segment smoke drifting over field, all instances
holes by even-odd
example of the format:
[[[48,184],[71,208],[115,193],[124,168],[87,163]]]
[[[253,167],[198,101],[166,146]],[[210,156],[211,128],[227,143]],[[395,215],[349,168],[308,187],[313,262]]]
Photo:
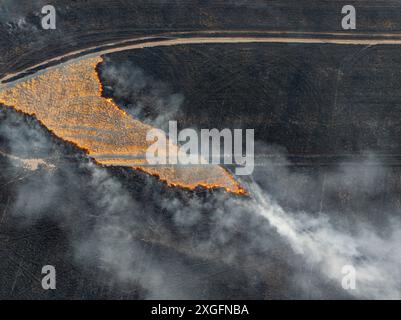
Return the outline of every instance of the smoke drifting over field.
[[[6,24],[8,31],[12,33],[15,32],[24,31],[31,32],[37,30],[40,25],[40,16],[41,8],[47,3],[42,0],[23,0],[15,1],[9,0],[5,0],[0,2],[0,23]],[[31,19],[34,15],[37,19],[37,25],[35,25]],[[26,18],[31,17],[28,19]]]
[[[108,81],[105,90],[106,95],[111,95],[119,101],[124,109],[137,119],[156,127],[167,130],[169,120],[175,120],[177,115],[180,111],[184,98],[182,94],[178,93],[173,93],[171,88],[164,82],[158,81],[139,67],[135,66],[132,62],[117,63],[113,62],[106,58],[104,65],[101,70],[101,76]]]
[[[42,168],[13,187],[15,202],[11,205],[14,217],[24,218],[25,223],[32,223],[44,218],[51,218],[68,234],[73,247],[76,264],[102,268],[105,274],[123,287],[129,285],[139,286],[141,298],[183,298],[216,297],[211,283],[207,280],[216,270],[213,264],[228,266],[243,275],[244,297],[247,290],[252,290],[261,285],[268,292],[265,297],[345,297],[349,295],[360,298],[400,298],[400,227],[393,212],[383,214],[381,226],[352,221],[352,215],[326,213],[323,207],[320,212],[286,209],[281,205],[284,194],[292,193],[292,200],[301,203],[306,186],[308,193],[320,193],[316,180],[305,183],[307,176],[268,163],[254,175],[259,179],[248,184],[250,198],[234,197],[222,192],[200,196],[164,187],[152,178],[144,176],[142,188],[134,190],[128,186],[136,181],[127,172],[122,176],[93,164],[80,156],[67,162],[57,160],[66,151],[56,144],[44,129],[34,124],[29,124],[13,111],[3,112],[1,136],[13,153],[21,155],[39,150],[54,162],[58,169],[51,171]],[[367,158],[365,163],[357,163],[358,167],[343,165],[325,176],[326,192],[333,193],[342,181],[349,180],[345,185],[349,194],[359,196],[359,202],[371,207],[375,205],[374,198],[384,191],[377,188],[374,183],[388,173],[384,166],[368,166],[373,158]],[[357,289],[352,291],[341,290],[341,270],[344,264],[355,266],[357,273]],[[210,270],[200,272],[190,263],[191,259],[197,259],[210,266]],[[13,178],[3,175],[2,181]],[[364,212],[354,212],[363,216]]]

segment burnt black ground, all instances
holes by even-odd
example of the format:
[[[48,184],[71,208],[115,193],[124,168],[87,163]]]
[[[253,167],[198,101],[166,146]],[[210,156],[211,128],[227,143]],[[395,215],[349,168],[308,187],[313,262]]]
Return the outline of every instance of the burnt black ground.
[[[168,84],[170,91],[182,94],[185,99],[178,119],[180,127],[213,128],[255,128],[256,138],[265,144],[278,146],[285,149],[291,161],[288,166],[290,171],[303,176],[294,183],[291,176],[278,174],[284,165],[281,156],[273,157],[277,170],[270,170],[264,187],[288,210],[306,210],[314,214],[324,211],[333,216],[345,216],[350,220],[367,221],[379,227],[384,217],[389,215],[399,217],[401,184],[400,155],[400,94],[401,46],[276,45],[253,45],[197,45],[147,49],[109,55],[110,62],[120,64],[129,61],[155,79]],[[239,3],[226,1],[89,1],[54,1],[58,14],[58,30],[48,32],[39,29],[39,1],[18,5],[9,4],[16,14],[0,16],[0,75],[20,70],[47,59],[78,49],[139,35],[178,31],[219,30],[249,30],[340,31],[340,11],[345,2],[287,1],[243,1]],[[50,150],[27,149],[28,154],[38,156],[49,153],[54,164],[63,169],[54,172],[56,181],[67,181],[38,220],[28,220],[10,211],[19,189],[29,182],[39,191],[48,178],[44,168],[23,180],[9,181],[26,173],[1,156],[0,197],[0,299],[106,299],[147,298],[148,294],[142,285],[132,284],[121,286],[98,262],[81,264],[74,255],[70,239],[81,239],[93,224],[93,217],[104,212],[91,197],[90,172],[78,166],[89,161],[81,152],[53,137],[31,119],[20,117],[24,126],[32,127],[49,137]],[[149,194],[149,189],[167,199],[201,197],[206,201],[214,196],[200,190],[196,195],[168,188],[154,179],[128,169],[114,168],[107,171],[119,181],[136,201],[146,204],[143,219],[144,236],[134,241],[152,256],[152,262],[169,270],[185,270],[174,284],[197,298],[251,298],[255,299],[310,298],[341,298],[349,296],[308,269],[300,271],[301,260],[271,231],[276,248],[259,254],[255,261],[266,260],[266,269],[224,263],[216,259],[200,259],[189,254],[191,242],[206,236],[209,224],[207,213],[200,224],[178,232],[170,217]],[[335,181],[336,188],[324,191],[325,177],[343,162],[359,166],[364,153],[375,153],[374,166],[384,166],[387,170],[376,182],[377,188],[366,196],[348,188],[351,179],[345,175]],[[401,4],[397,1],[358,1],[358,32],[396,32],[401,30]],[[42,291],[40,269],[45,264],[56,264],[58,275],[58,290]],[[305,292],[290,277],[295,272],[302,272],[317,282],[323,292],[319,294]],[[162,225],[165,232],[179,238],[169,243],[162,243],[149,228],[148,212]],[[248,235],[245,230],[240,230],[238,240],[231,245],[240,247]],[[13,111],[2,111],[0,120],[3,125]],[[14,22],[20,17],[26,17],[26,23],[22,29]],[[10,151],[6,137],[2,137],[1,150]],[[135,101],[113,96],[123,106]],[[76,181],[68,180],[66,172],[73,172]],[[263,172],[264,150],[259,161]],[[75,217],[67,222],[63,216]]]

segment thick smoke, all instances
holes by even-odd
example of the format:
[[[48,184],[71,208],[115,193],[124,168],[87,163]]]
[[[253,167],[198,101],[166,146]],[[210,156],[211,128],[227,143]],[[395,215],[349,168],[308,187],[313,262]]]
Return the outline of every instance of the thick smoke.
[[[341,164],[337,168],[314,173],[290,170],[285,153],[266,146],[256,148],[266,154],[275,154],[280,161],[267,160],[256,170],[254,179],[246,184],[250,197],[237,197],[221,192],[195,194],[166,187],[155,178],[126,169],[108,169],[95,165],[81,153],[56,139],[34,121],[29,121],[15,112],[9,110],[2,113],[0,135],[7,152],[20,156],[30,154],[40,155],[52,160],[57,169],[51,172],[44,167],[10,187],[14,200],[10,205],[13,216],[31,224],[45,218],[55,221],[70,237],[76,265],[98,267],[120,287],[133,286],[140,288],[138,298],[198,298],[223,297],[229,283],[240,293],[238,297],[293,298],[323,298],[344,297],[367,298],[400,298],[401,277],[399,269],[401,254],[399,247],[401,232],[397,212],[386,208],[380,198],[389,191],[384,181],[392,172],[371,154],[361,161]],[[356,289],[345,291],[341,286],[343,265],[353,265],[356,270]],[[223,289],[216,287],[214,274],[226,274],[228,269],[233,271],[223,282]],[[2,181],[13,179],[3,170]],[[349,199],[344,206],[340,206],[342,198]],[[201,272],[197,265],[203,265]]]
[[[182,94],[178,93],[173,93],[168,84],[157,80],[129,61],[128,62],[118,63],[106,59],[101,70],[101,75],[105,80],[105,93],[114,97],[122,106],[127,111],[136,118],[144,122],[165,130],[167,129],[169,120],[175,120],[178,112],[179,112],[184,99]]]
[[[9,0],[5,0],[0,2],[0,23],[4,23],[7,27],[8,31],[12,33],[22,31],[29,31],[31,32],[37,30],[37,26],[30,20],[34,15],[37,19],[39,26],[40,24],[40,15],[41,9],[47,2],[43,0],[23,0],[15,1]],[[26,18],[30,17],[30,19]]]
[[[381,299],[401,299],[400,269],[401,257],[399,247],[401,236],[401,225],[395,219],[386,237],[380,237],[375,229],[367,225],[358,225],[356,234],[351,234],[338,229],[323,215],[317,218],[305,213],[296,213],[286,212],[254,183],[250,188],[255,197],[255,212],[265,217],[281,236],[287,240],[294,252],[305,258],[306,264],[317,265],[322,273],[329,278],[341,283],[343,275],[342,270],[344,266],[351,265],[356,269],[356,289],[349,292],[358,298]]]

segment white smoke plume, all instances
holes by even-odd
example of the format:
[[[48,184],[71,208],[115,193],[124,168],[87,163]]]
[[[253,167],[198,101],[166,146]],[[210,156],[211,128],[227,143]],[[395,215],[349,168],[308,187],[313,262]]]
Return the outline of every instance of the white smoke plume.
[[[316,217],[311,216],[306,213],[295,213],[287,212],[270,198],[256,183],[249,186],[251,194],[255,197],[254,212],[265,217],[281,236],[286,239],[294,251],[305,258],[306,263],[319,266],[320,271],[326,276],[340,284],[343,276],[342,268],[347,265],[352,265],[356,270],[357,287],[349,292],[359,298],[374,299],[400,299],[401,295],[400,267],[401,263],[401,252],[399,245],[401,238],[401,226],[398,220],[393,222],[393,227],[386,237],[380,237],[374,229],[366,225],[359,225],[357,235],[352,235],[337,229],[332,225],[327,217],[323,215]]]
[[[15,217],[24,217],[27,223],[46,218],[56,221],[70,236],[77,264],[97,266],[121,285],[137,285],[143,289],[142,298],[196,298],[213,296],[211,284],[207,284],[207,295],[196,290],[205,286],[205,276],[192,269],[179,255],[233,267],[247,275],[244,293],[252,287],[252,281],[261,282],[264,274],[272,282],[278,277],[277,287],[269,288],[280,293],[269,292],[271,296],[328,298],[349,296],[357,298],[392,299],[400,298],[401,227],[394,213],[382,214],[382,226],[377,226],[358,212],[360,220],[326,212],[324,208],[319,213],[285,208],[278,202],[283,202],[278,193],[292,194],[291,199],[302,198],[305,177],[268,163],[257,174],[258,180],[246,184],[251,198],[240,198],[221,192],[202,197],[163,187],[153,178],[145,176],[139,193],[131,193],[123,179],[117,178],[110,171],[78,158],[71,163],[59,162],[55,157],[56,171],[42,170],[18,184],[12,209]],[[1,135],[15,154],[28,154],[30,148],[41,150],[45,153],[55,153],[53,143],[42,129],[20,121],[18,115],[12,114],[2,120]],[[378,193],[376,183],[387,174],[384,166],[368,167],[366,163],[359,163],[360,169],[347,170],[343,165],[326,177],[326,192],[333,192],[347,176],[353,183],[346,184],[348,191],[360,197],[359,202],[372,206],[366,199]],[[356,270],[356,290],[344,291],[341,287],[342,269],[343,265],[353,265]],[[310,192],[321,192],[317,185],[313,184],[306,188]],[[219,267],[211,267],[210,273],[216,272]],[[283,275],[277,276],[283,269],[288,271]],[[312,272],[304,272],[306,265]],[[267,180],[272,190],[266,189]],[[272,172],[278,176],[273,179]]]
[[[8,31],[11,33],[22,31],[35,31],[39,28],[30,21],[26,21],[28,16],[33,16],[37,17],[38,22],[40,22],[39,18],[40,16],[41,8],[47,3],[43,0],[21,0],[17,1],[7,0],[2,0],[0,3],[0,23],[4,23],[7,27]]]
[[[121,104],[123,108],[127,111],[134,117],[161,129],[167,130],[169,120],[175,120],[178,112],[179,112],[184,100],[183,94],[178,93],[174,93],[167,83],[155,79],[139,67],[130,62],[125,62],[121,63],[113,62],[106,58],[105,62],[102,66],[100,74],[106,81],[105,89]]]
[[[255,180],[245,184],[251,197],[237,197],[221,192],[204,195],[194,194],[166,187],[154,178],[141,174],[135,175],[127,169],[112,170],[97,166],[81,155],[70,158],[62,154],[67,153],[35,123],[26,123],[20,114],[11,111],[2,113],[0,132],[2,143],[12,155],[39,154],[53,160],[57,169],[51,172],[43,168],[9,189],[15,201],[10,205],[13,215],[23,219],[29,224],[45,218],[54,220],[68,235],[74,251],[75,262],[79,265],[97,266],[122,286],[135,285],[142,289],[141,298],[206,298],[223,296],[212,292],[217,289],[204,278],[231,268],[234,272],[224,283],[234,283],[242,298],[257,285],[268,292],[266,297],[313,298],[350,297],[359,298],[400,298],[401,229],[398,212],[391,211],[378,199],[387,192],[385,180],[390,173],[387,167],[379,163],[371,167],[372,157],[324,173],[323,193],[319,173],[314,181],[310,175],[289,170],[286,155],[279,151],[282,162],[279,167],[268,159],[255,173]],[[174,113],[180,105],[172,92],[138,69],[131,76],[132,66],[109,70],[109,77],[116,80],[114,93],[122,96],[135,95],[139,102],[132,107],[137,112],[144,112],[143,105],[156,103],[162,110],[170,105]],[[319,208],[311,208],[306,200],[309,196],[334,197],[340,188],[346,198],[355,199],[351,206],[335,208],[321,204]],[[341,288],[342,269],[343,265],[353,265],[356,270],[356,289],[346,291]],[[206,273],[197,271],[187,260],[203,262],[211,267]],[[151,120],[161,124],[164,120],[162,113],[157,111]],[[374,208],[379,212],[380,225],[371,213]],[[8,182],[12,178],[4,171],[0,180]],[[244,282],[241,286],[235,281],[241,272]],[[120,76],[129,82],[129,86],[117,82]],[[131,71],[124,76],[124,68]],[[268,147],[266,153],[275,151]]]

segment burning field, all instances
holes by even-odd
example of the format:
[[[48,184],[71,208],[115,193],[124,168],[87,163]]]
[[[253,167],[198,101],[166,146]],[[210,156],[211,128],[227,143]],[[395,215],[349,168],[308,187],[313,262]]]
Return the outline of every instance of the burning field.
[[[188,167],[176,165],[164,166],[148,166],[145,155],[147,148],[151,145],[146,140],[147,132],[153,128],[135,119],[117,106],[112,100],[102,97],[102,88],[96,68],[103,60],[98,57],[68,63],[44,72],[30,79],[22,81],[0,92],[0,102],[14,108],[18,111],[35,117],[55,135],[82,148],[100,164],[108,166],[125,166],[135,168],[155,176],[169,185],[191,189],[202,187],[209,189],[218,188],[223,188],[229,192],[244,194],[244,190],[228,171],[217,165]]]
[[[8,0],[0,20],[0,246],[0,299],[362,299],[401,298],[401,198],[401,99],[399,84],[401,35],[391,33],[399,27],[399,19],[371,36],[369,21],[383,21],[369,3],[360,5],[367,17],[357,21],[361,31],[348,33],[332,30],[331,23],[338,25],[340,10],[331,11],[336,4],[308,4],[308,11],[302,2],[220,1],[199,3],[162,1],[77,0],[68,5],[63,0],[53,0],[57,10],[57,29],[43,31],[37,23],[41,14],[32,8],[45,1],[35,0],[25,15]],[[156,128],[165,130],[171,120],[198,133],[204,128],[254,130],[255,161],[252,174],[239,179],[231,165],[149,165],[146,161],[147,133]],[[42,289],[42,266],[54,266],[57,272],[57,290]],[[355,270],[355,283],[346,282],[349,270]],[[389,14],[400,15],[401,11],[388,7]],[[181,142],[170,146],[178,152]]]

